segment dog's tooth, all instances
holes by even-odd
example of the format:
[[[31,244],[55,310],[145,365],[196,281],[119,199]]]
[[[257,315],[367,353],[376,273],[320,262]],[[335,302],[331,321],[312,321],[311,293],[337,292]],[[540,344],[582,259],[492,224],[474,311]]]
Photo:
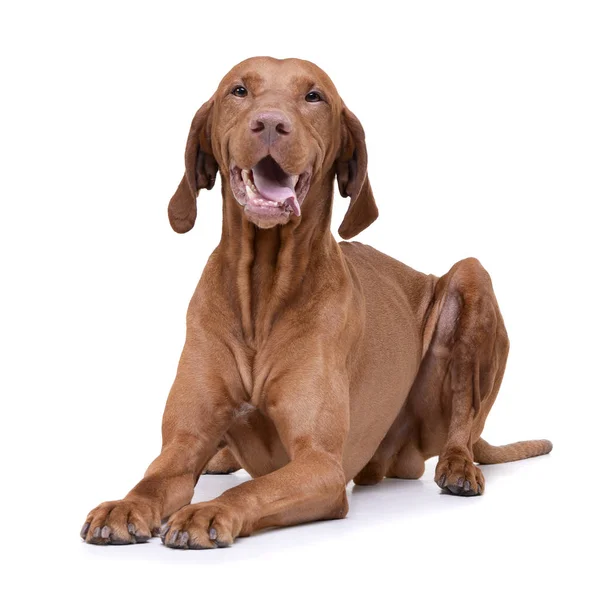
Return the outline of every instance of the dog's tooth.
[[[295,196],[289,199],[288,198],[287,204],[292,211],[296,216],[300,216],[301,212],[300,205],[296,197]]]
[[[293,176],[292,177],[292,181],[294,186],[296,185],[299,179],[299,175],[295,175]]]
[[[248,170],[242,170],[242,179],[247,188],[250,188],[254,194],[258,195],[259,193],[255,185],[250,176],[250,171]]]

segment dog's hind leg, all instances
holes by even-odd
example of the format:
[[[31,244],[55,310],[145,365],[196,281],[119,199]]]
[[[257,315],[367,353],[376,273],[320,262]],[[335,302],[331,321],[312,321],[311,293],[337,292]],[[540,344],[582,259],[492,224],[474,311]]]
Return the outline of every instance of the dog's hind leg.
[[[390,428],[375,454],[363,469],[352,479],[356,485],[374,485],[385,477],[407,479],[418,479],[423,475],[425,468],[425,462],[422,452],[414,440],[416,422],[408,410],[402,410]]]
[[[469,496],[481,494],[484,490],[485,482],[482,472],[474,463],[475,458],[473,447],[481,435],[486,418],[497,395],[504,371],[509,345],[508,339],[489,276],[476,259],[467,259],[456,264],[447,275],[440,280],[440,285],[445,287],[435,331],[429,351],[446,366],[440,396],[442,419],[448,423],[446,439],[439,451],[439,460],[435,473],[435,482],[444,490],[453,494]]]
[[[447,492],[460,495],[476,495],[482,493],[485,485],[482,472],[474,463],[474,443],[479,439],[488,413],[496,397],[504,370],[508,349],[508,339],[488,274],[476,259],[467,259],[456,264],[436,285],[435,295],[426,329],[432,331],[430,342],[426,341],[422,363],[406,403],[373,458],[355,479],[355,483],[373,484],[384,475],[401,478],[418,478],[423,474],[425,458],[440,455],[434,480]]]
[[[229,474],[237,471],[242,468],[230,449],[227,445],[221,447],[209,461],[204,470],[203,473],[208,474]]]
[[[438,281],[426,329],[432,331],[431,337],[425,341],[424,355],[416,378],[406,403],[373,457],[354,479],[355,484],[373,485],[385,476],[410,479],[419,478],[424,472],[424,461],[433,456],[440,456],[435,473],[435,482],[445,491],[456,495],[469,496],[481,494],[485,486],[484,476],[475,462],[483,464],[518,460],[550,452],[552,445],[548,440],[525,441],[498,447],[490,445],[480,438],[487,417],[497,396],[503,376],[509,348],[508,338],[489,275],[476,259],[470,258],[459,262]]]
[[[411,441],[404,445],[394,457],[392,462],[388,468],[385,476],[389,478],[410,479],[419,479],[423,474],[425,470],[425,460],[422,453],[415,443]]]

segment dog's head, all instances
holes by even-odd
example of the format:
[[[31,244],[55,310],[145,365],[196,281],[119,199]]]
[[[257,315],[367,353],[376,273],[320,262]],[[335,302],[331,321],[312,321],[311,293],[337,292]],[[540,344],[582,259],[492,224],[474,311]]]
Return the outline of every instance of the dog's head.
[[[296,59],[279,60],[265,57],[247,59],[234,67],[223,79],[214,95],[197,112],[192,122],[185,152],[185,174],[169,205],[169,219],[174,230],[182,234],[192,228],[196,217],[196,199],[200,188],[212,189],[218,170],[222,175],[226,200],[230,195],[237,201],[248,220],[262,228],[285,224],[292,219],[301,219],[303,204],[316,184],[336,175],[341,195],[352,199],[339,231],[344,239],[352,238],[374,221],[378,213],[367,175],[367,154],[364,131],[359,121],[345,106],[329,77],[313,63]]]

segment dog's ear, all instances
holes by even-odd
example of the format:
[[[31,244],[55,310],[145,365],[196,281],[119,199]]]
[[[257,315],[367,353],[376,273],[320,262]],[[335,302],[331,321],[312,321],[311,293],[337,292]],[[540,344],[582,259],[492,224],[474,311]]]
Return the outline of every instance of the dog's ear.
[[[188,137],[185,152],[185,173],[175,193],[169,202],[168,211],[169,220],[172,227],[177,233],[184,233],[190,230],[194,225],[197,213],[196,200],[200,189],[211,189],[215,183],[218,166],[212,152],[210,140],[210,130],[213,101],[212,98],[200,108],[193,118]]]
[[[340,154],[336,162],[336,171],[339,190],[342,197],[351,197],[350,204],[338,231],[339,235],[344,239],[349,239],[355,236],[366,228],[378,218],[378,210],[370,184],[367,171],[367,153],[364,130],[358,118],[344,106],[341,114],[342,124],[341,130],[342,140]]]

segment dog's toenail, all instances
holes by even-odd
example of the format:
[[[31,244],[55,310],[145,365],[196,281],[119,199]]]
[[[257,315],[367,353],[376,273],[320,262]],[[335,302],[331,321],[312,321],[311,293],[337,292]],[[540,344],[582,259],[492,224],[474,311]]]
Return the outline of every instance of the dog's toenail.
[[[438,482],[439,487],[443,488],[445,484],[446,480],[446,475],[442,475],[442,476],[439,481],[439,484]]]
[[[469,491],[471,490],[471,485],[469,481],[467,479],[464,484],[464,490],[468,492]]]
[[[464,482],[464,478],[459,478],[456,485],[459,487],[463,487]]]
[[[86,536],[90,526],[90,523],[84,523],[84,525],[81,530],[80,535],[84,540]]]
[[[111,530],[108,526],[104,526],[101,531],[101,537],[104,539],[108,539],[110,535],[111,531]]]
[[[131,523],[129,523],[127,527],[128,531],[131,535],[135,535],[136,529],[135,531],[135,526]]]
[[[212,540],[216,540],[218,535],[216,530],[215,528],[211,528],[209,531],[209,539]]]

